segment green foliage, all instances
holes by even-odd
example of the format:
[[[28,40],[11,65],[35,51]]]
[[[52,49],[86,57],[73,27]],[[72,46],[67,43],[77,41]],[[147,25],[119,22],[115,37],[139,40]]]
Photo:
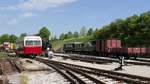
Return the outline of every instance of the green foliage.
[[[124,19],[118,19],[113,22],[110,24],[105,26],[101,29],[95,32],[94,36],[96,37],[94,38],[102,39],[115,38],[119,38],[125,42],[127,44],[125,45],[131,46],[144,45],[150,45],[148,44],[147,44],[150,38],[150,12],[145,12],[147,13],[144,13],[140,15],[134,15],[123,20]]]
[[[0,38],[0,42],[2,43],[7,41],[7,42],[11,41],[9,39],[9,35],[7,34],[3,34]]]
[[[18,37],[21,38],[25,38],[23,37],[27,36],[27,33],[23,33]]]
[[[79,34],[76,30],[74,33],[74,37],[77,38],[79,37]]]
[[[15,43],[17,39],[17,36],[16,36],[12,34],[13,35],[10,35],[9,39],[11,43]]]
[[[16,35],[12,34],[13,35],[11,35],[5,34],[1,35],[0,40],[1,45],[3,42],[8,42],[15,43],[17,38],[18,38]]]
[[[38,34],[38,36],[39,36],[44,39],[49,39],[49,37],[51,34],[47,27],[43,27],[42,30],[41,28]]]
[[[62,33],[59,38],[60,40],[64,40],[65,39],[65,35],[66,34]]]
[[[0,59],[3,59],[8,57],[7,53],[3,52],[0,52]]]
[[[93,40],[93,35],[89,35],[91,36],[83,36],[76,38],[65,39],[63,40],[52,41],[52,44],[53,48],[55,51],[63,49],[62,48],[64,43],[71,42],[86,42],[90,40]]]
[[[70,30],[67,34],[67,37],[68,39],[74,37],[71,31]]]
[[[51,41],[57,41],[58,40],[56,36],[52,37],[51,36]]]
[[[92,28],[90,28],[87,33],[87,35],[92,35],[94,32]]]
[[[63,32],[60,36],[59,39],[62,40],[73,38],[78,38],[79,36],[78,32],[76,30],[73,34],[70,30],[69,32],[65,34]]]

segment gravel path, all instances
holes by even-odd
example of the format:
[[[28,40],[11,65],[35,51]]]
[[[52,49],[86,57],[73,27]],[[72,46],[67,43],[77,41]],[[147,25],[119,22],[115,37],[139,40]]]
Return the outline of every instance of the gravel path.
[[[27,73],[23,74],[26,75],[28,79],[28,84],[69,84],[66,79],[65,79],[60,75],[56,72],[34,72],[32,73]]]
[[[20,73],[13,73],[8,75],[8,79],[10,84],[69,84],[69,82],[57,72],[52,68],[44,64],[33,60],[27,59],[21,59],[21,64],[27,69],[29,70],[23,72],[19,74]],[[32,70],[34,71],[29,71]],[[45,71],[40,71],[43,70]],[[27,60],[29,61],[26,61]],[[48,70],[45,70],[46,69]]]
[[[54,71],[49,71],[51,72],[47,71],[42,71],[38,72],[24,72],[20,74],[8,75],[8,79],[10,84],[69,84],[69,82],[66,82],[68,81],[61,76],[61,75]]]
[[[10,84],[21,84],[20,78],[20,74],[12,74],[14,75],[9,75],[7,76]]]

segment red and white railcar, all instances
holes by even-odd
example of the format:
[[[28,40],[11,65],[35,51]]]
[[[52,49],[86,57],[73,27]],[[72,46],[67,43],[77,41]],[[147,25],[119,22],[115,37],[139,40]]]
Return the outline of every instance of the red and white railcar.
[[[23,39],[19,40],[16,42],[17,54],[27,56],[34,55],[35,56],[43,54],[42,53],[42,41],[41,37],[37,36],[25,36]]]

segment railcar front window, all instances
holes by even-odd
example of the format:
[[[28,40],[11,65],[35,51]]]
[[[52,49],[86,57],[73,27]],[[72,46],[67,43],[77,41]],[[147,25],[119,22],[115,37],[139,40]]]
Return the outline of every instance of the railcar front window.
[[[36,46],[41,45],[41,41],[26,41],[26,45],[31,46]]]
[[[41,42],[39,41],[34,41],[33,44],[36,45],[41,45]]]
[[[33,41],[26,41],[26,45],[30,46],[33,45]]]

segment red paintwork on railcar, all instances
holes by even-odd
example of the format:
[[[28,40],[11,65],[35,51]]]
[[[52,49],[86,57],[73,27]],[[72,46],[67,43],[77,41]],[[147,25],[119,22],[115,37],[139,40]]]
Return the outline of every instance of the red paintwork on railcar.
[[[140,54],[141,53],[140,48],[136,47],[137,48],[133,48],[133,53],[138,54]]]
[[[126,50],[128,50],[127,53],[130,54],[140,54],[138,55],[142,54],[146,54],[146,48],[144,47],[131,47]]]
[[[96,43],[96,50],[97,52],[101,52],[104,53],[102,52],[108,53],[106,52],[110,53],[112,50],[110,49],[115,48],[121,48],[122,47],[121,44],[121,40],[115,39],[109,39],[107,40],[97,40]],[[115,51],[114,50],[114,52],[115,52]]]
[[[142,54],[146,54],[147,52],[146,53],[146,48],[144,47],[145,48],[141,48],[141,52]]]
[[[23,50],[24,54],[27,55],[33,55],[31,54],[37,55],[41,55],[42,53],[42,46],[25,46]]]
[[[115,39],[109,39],[111,40],[106,40],[106,44],[104,44],[108,47],[106,48],[121,48],[121,40]]]
[[[127,52],[128,54],[132,54],[133,52],[133,48],[127,48],[128,51]]]

